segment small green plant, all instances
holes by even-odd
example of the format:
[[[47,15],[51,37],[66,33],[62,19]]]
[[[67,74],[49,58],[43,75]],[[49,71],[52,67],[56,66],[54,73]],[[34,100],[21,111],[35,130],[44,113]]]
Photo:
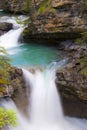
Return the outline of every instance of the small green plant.
[[[8,56],[8,54],[4,48],[2,47],[0,47],[0,84],[9,84],[9,78],[8,67],[10,66],[9,62],[11,61]]]
[[[53,11],[56,10],[51,7],[51,1],[53,0],[45,0],[38,10],[38,13],[43,13],[50,10],[51,11]]]
[[[17,17],[16,18],[16,22],[21,25],[25,25],[24,26],[28,25],[29,22],[29,18],[26,18],[26,19],[22,21]]]
[[[9,109],[11,110],[7,110],[3,108],[0,108],[0,128],[2,128],[6,126],[10,126],[13,127],[17,126],[17,117],[15,112],[13,111],[15,110]]]

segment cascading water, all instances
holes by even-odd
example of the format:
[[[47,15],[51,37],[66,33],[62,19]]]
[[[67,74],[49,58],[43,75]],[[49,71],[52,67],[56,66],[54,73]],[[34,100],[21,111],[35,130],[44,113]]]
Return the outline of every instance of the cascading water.
[[[20,36],[24,29],[23,25],[18,24],[15,19],[15,17],[10,18],[12,17],[7,17],[5,16],[0,18],[0,22],[8,22],[13,24],[13,29],[6,33],[0,37],[0,46],[2,46],[6,48],[7,49],[17,46],[18,46],[18,41]]]
[[[23,69],[24,76],[26,83],[26,84],[31,86],[31,97],[28,98],[31,99],[31,105],[30,104],[29,107],[31,106],[31,109],[29,112],[29,119],[25,119],[21,113],[19,111],[13,102],[14,101],[8,100],[8,102],[2,102],[2,105],[6,108],[11,108],[15,109],[16,112],[18,116],[18,122],[19,126],[13,129],[16,130],[24,130],[26,127],[26,130],[87,130],[87,126],[86,125],[87,121],[83,120],[73,119],[66,118],[64,117],[62,109],[59,95],[56,88],[55,81],[55,71],[53,70],[47,69],[44,71],[43,72],[38,70],[39,71],[35,70],[37,71],[33,74],[29,72],[28,71]],[[12,128],[10,129],[12,130]]]
[[[0,46],[2,46],[6,48],[6,49],[11,48],[17,46],[18,46],[18,42],[19,36],[20,36],[22,31],[23,31],[23,28],[17,28],[19,29],[9,31],[9,32],[5,34],[0,37]]]
[[[23,115],[16,106],[16,105],[11,99],[6,101],[7,100],[0,102],[1,105],[7,109],[13,108],[16,111],[18,119],[18,127],[14,128],[9,128],[12,130],[25,130],[23,129],[30,130],[87,130],[87,126],[86,125],[87,121],[85,120],[76,119],[72,118],[64,117],[61,104],[60,102],[60,98],[58,92],[56,88],[55,81],[55,69],[52,67],[48,66],[47,69],[46,69],[42,71],[36,70],[34,74],[33,74],[28,71],[23,69],[24,76],[27,86],[30,86],[31,92],[31,97],[29,97],[29,102],[30,104],[28,109],[29,109],[28,113],[29,117],[28,119],[23,116]],[[18,40],[20,35],[23,30],[23,26],[18,25],[13,17],[9,19],[8,17],[2,17],[0,20],[0,22],[4,22],[5,21],[13,23],[13,29],[7,33],[0,37],[0,47],[1,45],[4,47],[8,49],[13,47],[18,46]],[[59,64],[56,65],[59,67],[63,65],[59,63]],[[35,60],[35,58],[32,59]],[[53,66],[53,65],[54,64],[50,65]]]

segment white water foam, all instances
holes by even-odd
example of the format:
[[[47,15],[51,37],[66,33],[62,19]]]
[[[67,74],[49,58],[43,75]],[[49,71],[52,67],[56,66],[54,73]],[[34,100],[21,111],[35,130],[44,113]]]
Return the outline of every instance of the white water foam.
[[[32,87],[31,100],[31,106],[30,117],[29,121],[28,130],[30,129],[33,130],[67,130],[87,130],[87,126],[86,125],[87,121],[85,120],[81,120],[73,118],[68,118],[64,117],[61,104],[60,99],[58,92],[56,88],[55,81],[55,70],[47,69],[46,68],[45,72],[38,71],[37,70],[35,74],[31,74],[31,73],[25,70],[23,70],[24,76],[27,83],[28,84],[30,83]]]
[[[18,46],[19,40],[20,37],[22,32],[23,32],[24,28],[24,25],[23,24],[19,24],[16,22],[16,18],[14,17],[10,17],[4,16],[0,18],[0,22],[6,22],[14,24],[13,25],[13,29],[1,36],[0,37],[0,46],[2,46],[7,49]],[[20,19],[21,21],[25,20],[27,18],[23,19],[25,18],[21,16]],[[21,20],[22,18],[23,20]]]
[[[70,118],[64,117],[62,109],[59,95],[56,88],[55,81],[55,71],[53,70],[47,69],[43,72],[39,71],[37,71],[33,74],[29,72],[28,71],[23,69],[24,77],[27,85],[30,85],[32,90],[31,91],[31,98],[29,97],[31,100],[31,111],[29,111],[30,115],[29,119],[25,119],[21,113],[18,110],[16,106],[13,102],[12,100],[3,102],[2,103],[4,107],[9,109],[12,108],[16,111],[18,118],[18,122],[19,126],[13,129],[12,127],[11,130],[25,130],[23,129],[30,130],[87,130],[87,125],[86,127],[87,120],[78,119],[74,118]],[[30,108],[30,105],[29,106]]]
[[[10,48],[17,46],[18,46],[18,40],[23,30],[23,28],[19,28],[16,30],[12,30],[5,34],[0,37],[0,46],[2,46],[7,49]]]
[[[2,101],[2,106],[8,109],[12,108],[16,111],[18,118],[18,122],[19,126],[15,128],[14,129],[15,130],[54,130],[87,130],[87,126],[86,125],[87,121],[85,120],[81,120],[72,118],[68,118],[64,117],[62,109],[59,95],[56,88],[55,81],[55,72],[54,68],[49,69],[49,66],[45,71],[41,72],[42,71],[36,71],[34,75],[26,70],[23,70],[24,76],[26,83],[26,84],[31,86],[31,111],[29,111],[29,114],[30,116],[28,120],[24,118],[24,116],[20,113],[15,104],[12,100],[6,101]],[[18,40],[20,35],[23,30],[23,27],[19,27],[21,28],[16,28],[12,30],[0,37],[0,47],[1,45],[7,48],[10,48],[18,45]],[[16,25],[14,21],[14,26],[15,28],[17,24]],[[14,128],[11,128],[11,130],[13,129]],[[13,20],[11,22],[15,20],[11,19]],[[57,65],[60,66],[60,65],[61,64]]]

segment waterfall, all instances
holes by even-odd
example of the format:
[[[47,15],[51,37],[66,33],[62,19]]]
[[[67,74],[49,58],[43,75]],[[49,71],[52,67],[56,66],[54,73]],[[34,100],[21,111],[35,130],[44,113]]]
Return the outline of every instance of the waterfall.
[[[12,130],[25,130],[23,129],[30,130],[87,130],[87,126],[86,125],[87,121],[86,120],[82,120],[71,118],[66,118],[63,114],[62,105],[61,107],[60,97],[58,92],[56,88],[55,81],[55,70],[53,69],[48,69],[48,68],[42,71],[40,70],[36,70],[35,73],[32,73],[24,69],[23,70],[24,78],[27,85],[27,86],[31,86],[28,88],[31,89],[31,95],[29,95],[29,100],[31,100],[30,104],[29,105],[29,110],[29,115],[28,119],[23,116],[22,113],[20,113],[14,102],[11,99],[7,101],[2,101],[2,106],[8,109],[12,108],[16,111],[18,118],[18,127],[14,128],[9,128]]]
[[[0,22],[6,22],[14,24],[13,25],[13,29],[4,34],[5,35],[0,36],[0,46],[2,46],[7,49],[17,46],[18,46],[18,41],[22,32],[23,32],[24,28],[22,24],[21,25],[16,22],[16,18],[14,17],[10,17],[4,16],[0,18]],[[24,18],[23,20],[25,20]]]
[[[23,28],[17,28],[19,29],[9,31],[9,32],[5,34],[0,37],[0,46],[2,46],[6,48],[6,49],[11,48],[17,46],[18,46],[18,40],[23,30]]]
[[[60,104],[60,100],[58,95],[57,97],[57,92],[54,80],[55,80],[55,78],[54,74],[52,73],[53,75],[52,75],[46,71],[47,72],[42,73],[44,72],[37,71],[34,76],[33,87],[32,85],[31,100],[31,119],[32,123],[39,124],[41,124],[49,122],[56,122],[59,116],[61,119],[63,114],[62,112],[62,108]]]
[[[64,116],[61,104],[60,97],[58,91],[56,87],[55,80],[56,76],[55,75],[55,70],[54,68],[58,67],[60,68],[65,62],[65,60],[61,62],[60,61],[57,65],[56,62],[54,62],[45,69],[43,70],[36,70],[34,71],[36,72],[32,73],[27,70],[23,69],[23,73],[27,88],[28,86],[30,87],[26,89],[31,89],[31,93],[29,96],[29,103],[30,103],[27,109],[28,109],[28,116],[26,119],[25,117],[19,110],[16,106],[16,105],[11,99],[5,100],[5,99],[0,102],[0,106],[5,107],[3,108],[10,109],[10,108],[14,109],[17,114],[18,120],[18,126],[15,128],[8,128],[11,130],[52,130],[87,130],[87,125],[86,127],[87,121],[85,120],[81,120],[73,118],[67,118]],[[5,21],[13,23],[13,29],[8,32],[2,36],[0,38],[0,46],[2,46],[6,48],[7,49],[17,46],[18,46],[18,40],[24,28],[24,27],[16,23],[14,17],[13,17],[9,19],[8,17],[4,17],[0,19],[1,23]],[[22,18],[23,20],[23,17]]]

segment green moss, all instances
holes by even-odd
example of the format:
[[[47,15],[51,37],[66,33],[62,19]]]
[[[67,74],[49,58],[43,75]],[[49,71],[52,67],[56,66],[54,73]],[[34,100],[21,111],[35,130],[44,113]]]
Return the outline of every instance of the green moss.
[[[38,13],[43,13],[49,11],[54,12],[56,10],[52,8],[51,5],[52,0],[45,0],[43,4],[42,4],[38,10]]]
[[[81,69],[80,73],[83,75],[87,75],[87,56],[86,54],[83,58],[79,59]]]
[[[85,67],[81,72],[81,74],[86,75],[87,77],[87,67]]]
[[[16,22],[21,25],[25,25],[24,26],[28,25],[29,21],[30,21],[29,18],[26,19],[22,21],[17,17],[16,18]]]
[[[30,11],[29,6],[30,8],[29,4],[30,6],[30,0],[25,0],[24,4],[25,10],[25,12],[29,13],[28,12]]]

